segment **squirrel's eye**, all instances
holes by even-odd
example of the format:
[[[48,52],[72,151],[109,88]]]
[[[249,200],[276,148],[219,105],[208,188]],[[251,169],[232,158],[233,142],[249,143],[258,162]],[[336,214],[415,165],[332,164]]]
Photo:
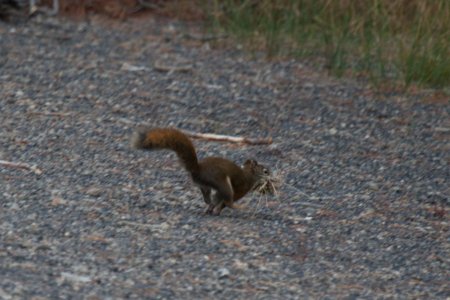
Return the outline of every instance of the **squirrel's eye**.
[[[263,172],[264,174],[268,175],[269,174],[269,170],[268,169],[264,169]]]

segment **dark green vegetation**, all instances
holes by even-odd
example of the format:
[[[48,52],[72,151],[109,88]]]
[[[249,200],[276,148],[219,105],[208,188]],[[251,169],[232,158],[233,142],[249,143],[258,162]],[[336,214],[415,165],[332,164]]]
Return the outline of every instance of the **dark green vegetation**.
[[[444,0],[423,1],[419,0],[373,0],[361,1],[339,0],[262,0],[258,1],[248,0],[215,0],[202,2],[210,21],[218,28],[227,31],[252,50],[265,50],[269,57],[286,56],[296,56],[316,59],[319,63],[325,59],[324,64],[333,74],[370,77],[372,83],[377,84],[389,82],[394,85],[408,86],[412,84],[426,87],[444,88],[450,86],[450,1]]]

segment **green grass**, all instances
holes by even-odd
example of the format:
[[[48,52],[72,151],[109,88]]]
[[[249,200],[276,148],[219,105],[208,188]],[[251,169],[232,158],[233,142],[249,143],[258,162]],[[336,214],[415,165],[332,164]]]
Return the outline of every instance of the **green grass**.
[[[363,1],[345,0],[203,0],[203,6],[210,21],[215,27],[230,33],[251,50],[264,50],[269,57],[290,56],[306,57],[321,63],[337,76],[348,75],[368,77],[375,84],[388,81],[398,85],[415,85],[447,89],[450,85],[450,0],[367,0]]]

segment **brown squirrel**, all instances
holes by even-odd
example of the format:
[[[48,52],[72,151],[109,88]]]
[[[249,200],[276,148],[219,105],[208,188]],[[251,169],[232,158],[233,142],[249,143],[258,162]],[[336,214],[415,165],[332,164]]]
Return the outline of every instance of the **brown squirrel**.
[[[153,150],[156,149],[169,149],[175,152],[186,170],[190,173],[194,183],[200,187],[204,200],[208,206],[206,213],[215,215],[219,215],[224,207],[239,208],[234,202],[241,198],[249,192],[256,189],[265,183],[266,179],[270,174],[269,169],[253,160],[247,160],[244,164],[242,168],[231,161],[220,157],[208,157],[199,161],[196,154],[196,151],[190,139],[183,133],[177,129],[167,128],[140,128],[134,134],[132,138],[132,146],[137,149]],[[213,190],[215,192],[213,196],[211,194]]]

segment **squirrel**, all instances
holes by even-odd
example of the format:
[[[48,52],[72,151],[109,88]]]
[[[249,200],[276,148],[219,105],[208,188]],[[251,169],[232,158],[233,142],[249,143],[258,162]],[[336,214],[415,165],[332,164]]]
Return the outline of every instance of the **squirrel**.
[[[192,142],[187,135],[177,129],[169,128],[140,128],[134,132],[131,143],[133,148],[147,150],[168,149],[175,152],[186,170],[190,173],[194,183],[200,188],[204,201],[208,206],[205,213],[215,215],[219,215],[223,208],[227,207],[234,208],[242,208],[234,203],[249,192],[254,190],[265,183],[266,179],[270,174],[269,169],[252,159],[247,160],[242,167],[227,159],[219,157],[209,157],[199,160]]]

